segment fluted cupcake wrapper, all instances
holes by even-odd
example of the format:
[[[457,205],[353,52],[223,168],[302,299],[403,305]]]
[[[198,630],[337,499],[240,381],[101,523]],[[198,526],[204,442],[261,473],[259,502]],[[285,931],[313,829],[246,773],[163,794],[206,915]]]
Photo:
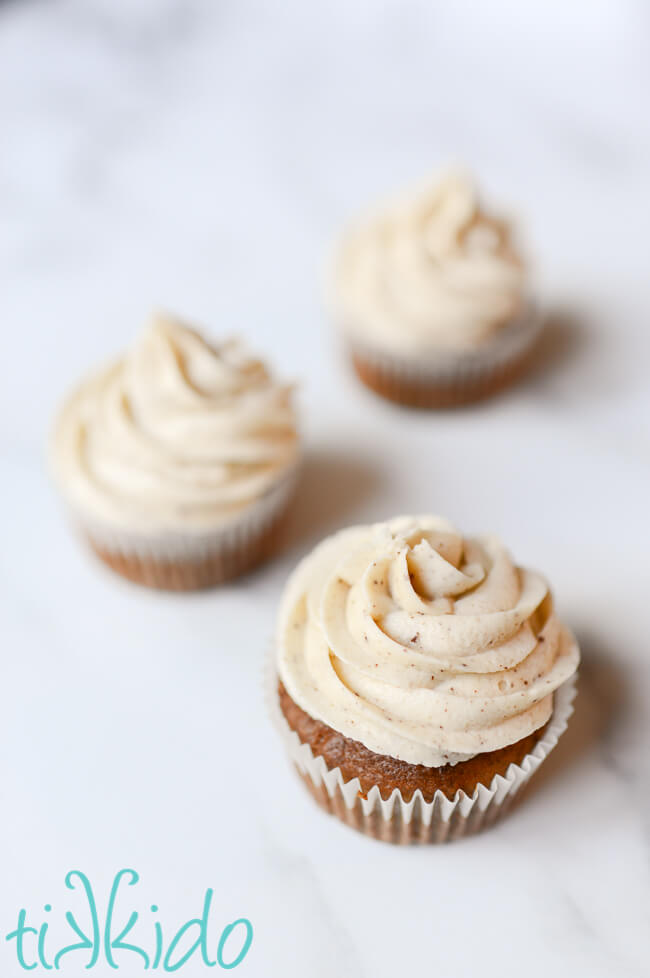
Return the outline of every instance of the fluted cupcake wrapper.
[[[161,589],[184,591],[215,586],[249,570],[270,556],[275,546],[298,481],[299,471],[297,465],[275,486],[230,522],[212,530],[187,532],[175,531],[148,534],[123,531],[92,519],[79,512],[72,512],[72,520],[98,556],[115,571],[135,582]]]
[[[523,314],[483,348],[460,355],[446,354],[409,359],[375,348],[348,331],[348,343],[355,368],[361,380],[371,389],[390,400],[409,406],[426,408],[437,407],[452,407],[483,398],[503,388],[524,370],[542,329],[543,320],[536,306],[530,302]]]
[[[399,844],[426,844],[447,842],[479,832],[494,823],[506,813],[522,788],[556,745],[573,711],[573,702],[576,692],[576,676],[570,678],[555,692],[553,713],[544,733],[531,752],[524,757],[520,764],[511,764],[504,776],[496,774],[489,785],[478,784],[471,797],[459,789],[452,801],[438,790],[431,801],[427,803],[419,788],[408,802],[396,788],[387,800],[382,799],[378,785],[364,794],[358,777],[345,782],[339,768],[329,769],[322,757],[314,755],[309,744],[302,742],[297,733],[290,728],[279,706],[275,667],[266,670],[266,694],[272,719],[282,738],[289,756],[306,787],[321,807],[355,829],[378,840]]]

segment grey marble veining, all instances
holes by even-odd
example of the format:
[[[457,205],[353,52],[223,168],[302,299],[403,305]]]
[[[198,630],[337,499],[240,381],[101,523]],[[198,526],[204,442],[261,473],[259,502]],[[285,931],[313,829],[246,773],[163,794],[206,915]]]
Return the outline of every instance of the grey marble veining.
[[[83,868],[104,896],[117,869],[132,865],[142,874],[142,903],[157,900],[168,927],[199,912],[203,892],[212,886],[219,927],[244,913],[256,926],[252,951],[239,973],[254,976],[403,975],[646,977],[648,970],[650,895],[650,620],[647,498],[650,481],[650,287],[648,283],[650,14],[643,0],[585,3],[248,2],[197,0],[16,0],[0,4],[0,317],[4,356],[0,394],[0,482],[5,515],[0,561],[2,595],[0,937],[14,926],[18,908],[65,907],[64,872]],[[552,582],[559,609],[579,635],[585,656],[575,717],[519,809],[486,836],[438,850],[394,850],[358,837],[316,810],[288,769],[265,715],[260,685],[279,595],[289,568],[318,537],[341,524],[416,510],[440,510],[465,529],[498,531],[520,561],[541,568]],[[305,499],[298,503],[289,548],[266,569],[213,594],[173,598],[131,588],[97,567],[69,531],[46,476],[45,445],[56,403],[83,370],[127,344],[152,307],[170,307],[220,333],[242,332],[288,376],[298,379],[308,456]],[[455,414],[425,416],[392,410],[359,389],[342,361],[323,304],[323,271],[333,238],[360,206],[452,159],[467,162],[493,197],[511,203],[529,246],[540,295],[553,319],[539,363],[525,383],[498,400]],[[1,973],[23,974],[0,939]],[[206,974],[197,963],[180,974]]]

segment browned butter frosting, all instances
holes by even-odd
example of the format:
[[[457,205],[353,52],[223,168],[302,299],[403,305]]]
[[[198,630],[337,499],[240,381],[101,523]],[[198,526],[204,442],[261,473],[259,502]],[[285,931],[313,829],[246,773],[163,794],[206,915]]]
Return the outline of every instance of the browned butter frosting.
[[[556,618],[548,586],[539,573],[517,566],[501,543],[493,536],[463,537],[450,523],[436,516],[403,516],[384,523],[348,528],[325,540],[297,566],[286,587],[278,624],[278,669],[280,679],[292,700],[306,713],[376,753],[432,767],[454,764],[484,752],[499,750],[530,735],[548,721],[553,709],[553,692],[576,671],[580,653],[571,632]]]

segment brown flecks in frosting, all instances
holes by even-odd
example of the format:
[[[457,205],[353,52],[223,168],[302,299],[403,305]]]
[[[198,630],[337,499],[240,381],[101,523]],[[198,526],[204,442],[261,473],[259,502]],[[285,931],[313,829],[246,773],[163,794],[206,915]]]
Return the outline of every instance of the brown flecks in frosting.
[[[477,751],[498,749],[505,739],[546,720],[552,707],[548,694],[576,669],[577,651],[557,620],[549,619],[545,649],[536,649],[534,610],[547,592],[543,580],[533,572],[519,571],[501,545],[491,537],[472,540],[467,564],[456,570],[458,547],[456,533],[448,559],[438,542],[436,518],[402,518],[397,539],[400,546],[390,549],[385,528],[361,527],[341,533],[341,542],[315,552],[312,566],[306,569],[303,594],[299,575],[294,581],[295,605],[285,613],[287,627],[303,612],[298,598],[309,597],[308,612],[314,626],[321,626],[330,644],[333,676],[324,651],[286,628],[284,635],[291,647],[281,655],[280,666],[304,706],[352,737],[351,725],[343,715],[344,690],[351,681],[360,691],[348,706],[369,749],[432,766],[441,764],[444,750],[455,764]],[[295,667],[303,644],[306,671],[318,671],[323,685],[315,698],[305,690],[305,677]],[[412,560],[415,592],[404,579],[404,559]],[[347,578],[347,588],[338,588],[337,578]],[[441,522],[440,536],[452,535]],[[418,654],[400,657],[397,650]],[[378,679],[372,684],[373,668]]]

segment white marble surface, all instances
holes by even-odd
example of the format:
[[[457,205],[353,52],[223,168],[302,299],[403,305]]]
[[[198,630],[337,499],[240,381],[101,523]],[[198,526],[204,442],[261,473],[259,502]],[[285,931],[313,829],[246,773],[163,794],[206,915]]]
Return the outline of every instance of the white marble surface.
[[[132,865],[143,877],[132,908],[156,901],[167,929],[200,912],[204,889],[214,887],[214,927],[246,914],[256,928],[252,949],[237,973],[250,976],[522,975],[647,976],[650,887],[648,500],[650,449],[648,225],[650,221],[650,9],[640,2],[322,3],[185,0],[16,0],[0,4],[0,316],[3,354],[0,393],[0,482],[3,497],[2,594],[0,937],[13,928],[20,906],[41,921],[49,899],[54,935],[74,897],[62,887],[67,869],[85,870],[104,902],[114,872]],[[560,608],[583,640],[584,664],[574,722],[519,811],[484,837],[440,849],[402,851],[363,839],[316,810],[288,769],[262,707],[261,678],[280,590],[290,566],[318,536],[343,523],[416,510],[441,511],[467,530],[493,529],[552,580]],[[43,448],[55,404],[82,370],[127,344],[151,306],[171,307],[220,332],[242,331],[287,374],[299,378],[309,462],[289,549],[269,567],[213,594],[163,597],[128,585],[93,563],[68,530],[47,478]],[[340,359],[321,303],[320,265],[332,236],[358,205],[455,157],[476,168],[489,192],[510,201],[526,227],[547,308],[560,311],[539,367],[523,386],[488,404],[453,414],[419,415],[393,410],[359,388]],[[1,939],[0,973],[20,974],[11,946]],[[141,963],[125,952],[121,973],[138,975]],[[84,974],[79,955],[62,974]],[[212,973],[189,962],[180,974]]]

